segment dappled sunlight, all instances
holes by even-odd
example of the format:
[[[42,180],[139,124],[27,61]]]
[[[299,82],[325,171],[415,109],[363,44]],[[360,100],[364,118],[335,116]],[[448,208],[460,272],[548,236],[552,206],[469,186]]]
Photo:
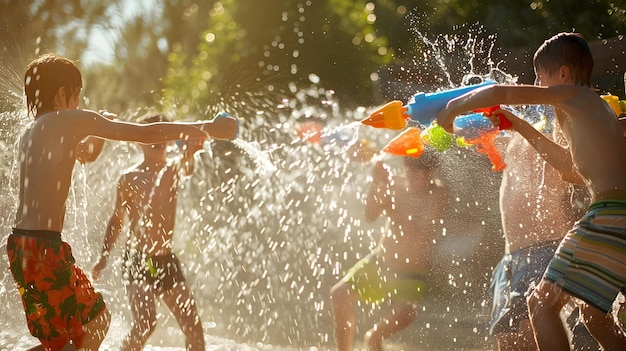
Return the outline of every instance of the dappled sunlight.
[[[203,120],[223,110],[241,119],[239,134],[234,141],[207,140],[195,157],[194,173],[181,181],[178,197],[162,195],[163,203],[177,202],[175,230],[160,241],[144,242],[136,248],[126,244],[126,232],[111,251],[109,264],[94,285],[103,295],[113,319],[103,349],[117,350],[133,322],[125,286],[131,278],[125,270],[125,256],[171,245],[181,264],[200,317],[207,350],[335,350],[331,289],[352,266],[371,252],[385,233],[385,219],[368,221],[364,210],[375,163],[384,160],[397,174],[403,172],[402,156],[423,157],[424,148],[434,147],[441,161],[430,183],[448,186],[445,210],[429,219],[439,230],[423,244],[430,269],[424,278],[426,290],[404,330],[382,341],[386,350],[497,350],[495,338],[489,335],[492,303],[489,293],[491,275],[505,250],[498,198],[504,164],[494,162],[510,135],[489,126],[475,129],[458,124],[455,137],[431,124],[434,114],[424,121],[402,115],[416,94],[435,92],[490,81],[513,84],[527,78],[510,71],[497,34],[479,23],[454,26],[452,35],[428,32],[429,16],[442,22],[444,9],[456,18],[462,11],[458,1],[427,12],[386,1],[336,1],[328,14],[317,0],[296,2],[289,10],[259,1],[242,10],[234,0],[205,3],[191,1],[181,12],[177,2],[132,9],[151,16],[128,17],[121,8],[107,10],[95,5],[89,7],[95,19],[114,15],[117,33],[123,38],[112,51],[128,46],[123,56],[114,57],[110,66],[91,57],[80,108],[102,109],[110,100],[119,120],[136,121],[158,109],[176,120]],[[71,247],[78,266],[90,273],[101,255],[103,238],[116,200],[116,184],[122,175],[143,160],[141,148],[131,142],[107,142],[96,162],[74,166],[62,234]],[[0,73],[0,106],[8,107],[0,113],[0,223],[3,252],[14,221],[19,197],[19,156],[16,142],[31,121],[14,78]],[[24,349],[37,341],[28,334],[18,291],[10,273],[0,275],[0,325],[0,349]],[[185,336],[164,303],[157,303],[157,325],[144,350],[183,350]],[[366,333],[388,306],[356,302],[355,347],[365,350]],[[546,110],[524,106],[519,108],[532,123],[545,123]],[[27,166],[53,161],[54,154],[47,152],[24,161]],[[488,151],[478,150],[478,134],[489,128]],[[383,120],[384,114],[370,115],[389,107],[400,118]],[[182,144],[162,145],[172,157],[180,154]],[[411,45],[400,48],[392,36],[394,30]],[[163,228],[160,218],[150,218],[141,225]],[[532,2],[532,11],[544,11],[550,2]],[[170,16],[168,26],[156,26],[157,15]],[[179,306],[189,306],[192,302],[183,295],[174,298]],[[401,28],[384,24],[393,20],[406,22]],[[6,50],[0,54],[0,64],[12,58]],[[0,270],[9,272],[7,259],[1,259]],[[23,205],[24,212],[39,206],[38,202]],[[536,207],[537,220],[550,215]],[[428,211],[411,214],[420,220]],[[27,61],[16,52],[14,61]],[[22,186],[28,187],[32,179],[25,178]],[[68,39],[78,34],[62,32]],[[38,78],[28,76],[27,85]],[[270,9],[273,16],[260,16]],[[77,21],[62,28],[74,28]],[[416,204],[419,209],[431,204]]]

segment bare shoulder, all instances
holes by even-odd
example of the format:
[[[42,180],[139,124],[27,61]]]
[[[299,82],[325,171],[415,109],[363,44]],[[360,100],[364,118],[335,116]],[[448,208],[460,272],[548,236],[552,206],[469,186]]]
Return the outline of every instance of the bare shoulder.
[[[70,137],[74,136],[80,140],[87,136],[95,133],[100,128],[102,128],[103,124],[108,122],[108,120],[96,112],[88,110],[65,110],[50,112],[40,116],[36,119],[35,124],[41,126],[41,129],[46,131],[46,133],[54,133]]]
[[[509,105],[541,104],[554,105],[559,105],[563,102],[577,97],[586,97],[588,93],[594,92],[588,87],[573,85],[565,85],[543,86],[529,85],[523,84],[521,85],[501,85],[493,86],[492,93],[495,99]]]

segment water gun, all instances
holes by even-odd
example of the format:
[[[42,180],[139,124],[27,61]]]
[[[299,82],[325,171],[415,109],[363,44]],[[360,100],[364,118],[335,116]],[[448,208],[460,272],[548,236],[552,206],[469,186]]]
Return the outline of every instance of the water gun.
[[[507,129],[511,127],[511,122],[501,114],[498,115],[500,122],[498,128],[495,128],[490,120],[484,117],[482,113],[486,113],[490,114],[501,107],[498,105],[487,108],[478,109],[473,112],[481,112],[471,114],[463,115],[456,118],[453,124],[453,128],[454,134],[462,138],[466,144],[476,145],[476,151],[487,155],[492,164],[492,169],[497,172],[503,171],[506,166],[501,155],[495,146],[494,141],[495,137],[500,134],[501,130]]]
[[[485,118],[482,113],[473,113],[457,117],[453,125],[455,136],[459,138],[458,143],[467,146],[476,145],[476,151],[486,155],[492,163],[492,169],[497,172],[503,171],[506,166],[501,155],[495,146],[494,141],[495,137],[500,134],[500,129],[505,129],[510,127],[510,121],[501,116],[502,121],[499,128],[495,128],[489,119]],[[409,127],[389,142],[383,149],[383,151],[392,155],[417,158],[424,152],[425,144],[428,144],[439,151],[445,151],[454,141],[455,137],[445,132],[442,127],[432,123],[425,131],[421,131],[418,127]],[[500,106],[495,106],[488,109],[481,109],[475,112],[491,112]]]
[[[616,114],[618,116],[620,116],[626,114],[626,101],[624,100],[619,100],[618,96],[617,96],[609,94],[605,95],[601,95],[601,98],[606,102]]]
[[[362,124],[368,125],[377,128],[383,128],[395,130],[403,130],[406,126],[406,122],[409,118],[424,125],[428,125],[436,119],[436,113],[445,107],[449,101],[476,89],[482,87],[495,84],[495,81],[489,80],[479,84],[461,87],[439,92],[429,93],[425,93],[421,92],[414,95],[407,105],[404,107],[401,101],[393,101],[386,104],[369,115],[369,117],[361,121]]]
[[[392,155],[410,157],[418,158],[424,153],[424,143],[421,134],[422,133],[420,129],[415,127],[408,128],[393,139],[383,148],[383,151]]]

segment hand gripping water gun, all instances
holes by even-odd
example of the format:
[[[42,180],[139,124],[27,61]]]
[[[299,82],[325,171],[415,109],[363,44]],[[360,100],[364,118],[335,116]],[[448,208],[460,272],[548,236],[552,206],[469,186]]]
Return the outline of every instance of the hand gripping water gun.
[[[494,140],[501,130],[510,127],[510,121],[503,116],[499,116],[502,120],[499,128],[495,128],[489,119],[485,118],[482,113],[474,113],[457,117],[453,125],[455,135],[462,139],[463,144],[470,145],[476,145],[476,150],[481,153],[487,155],[492,164],[492,169],[497,172],[502,171],[506,166],[501,155],[495,146]],[[422,133],[418,127],[409,127],[389,142],[383,149],[383,151],[396,156],[419,157],[424,151],[425,144],[429,144],[438,150],[443,151],[448,148],[453,141],[453,137],[449,134],[445,133],[441,127],[437,126],[431,126]],[[491,112],[500,106],[495,106],[490,108],[477,110],[476,112]]]
[[[494,84],[496,82],[490,80],[479,84],[461,87],[439,92],[431,93],[425,93],[421,92],[414,95],[407,105],[403,106],[401,101],[392,101],[371,113],[368,118],[361,121],[362,124],[368,125],[377,128],[383,128],[395,130],[400,130],[406,128],[406,120],[409,118],[426,126],[436,119],[436,113],[447,105],[448,102],[453,99],[478,88]]]
[[[445,107],[450,100],[481,87],[487,86],[496,83],[493,81],[486,81],[480,84],[462,87],[435,93],[417,93],[405,107],[400,101],[393,101],[374,111],[369,117],[361,121],[362,124],[369,125],[378,128],[385,128],[395,130],[400,130],[405,128],[409,118],[423,124],[430,124],[435,120],[437,111]],[[508,129],[512,124],[503,115],[499,115],[501,122],[497,130],[489,120],[479,113],[456,117],[455,122],[457,126],[455,134],[464,138],[466,144],[477,145],[477,151],[487,155],[492,163],[494,171],[503,171],[505,165],[500,154],[493,143],[495,136],[500,133],[498,129]],[[424,143],[430,144],[440,151],[444,151],[451,143],[451,139],[441,137],[446,134],[441,127],[432,125],[422,134],[418,128],[413,127],[406,130],[391,141],[383,150],[394,155],[418,157],[423,153]],[[489,108],[474,111],[491,113],[501,106],[494,106]]]
[[[454,134],[462,138],[468,144],[477,146],[477,151],[487,155],[492,164],[492,169],[497,172],[503,171],[506,166],[501,155],[495,146],[494,141],[495,137],[499,134],[501,130],[507,129],[511,127],[511,122],[501,114],[497,114],[500,120],[499,128],[495,128],[490,120],[484,117],[482,113],[492,114],[496,110],[501,108],[498,105],[487,108],[478,109],[473,112],[482,112],[460,116],[456,118],[453,124]]]

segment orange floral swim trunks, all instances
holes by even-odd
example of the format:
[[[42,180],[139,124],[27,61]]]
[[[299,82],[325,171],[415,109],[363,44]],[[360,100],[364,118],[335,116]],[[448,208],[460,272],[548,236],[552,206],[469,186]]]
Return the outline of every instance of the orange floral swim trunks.
[[[60,350],[70,339],[77,348],[81,348],[83,336],[82,326],[94,318],[104,309],[105,305],[101,294],[96,292],[82,269],[77,267],[69,245],[61,240],[61,234],[53,231],[14,229],[7,241],[7,251],[11,271],[19,289],[30,333],[39,339],[46,350]]]

